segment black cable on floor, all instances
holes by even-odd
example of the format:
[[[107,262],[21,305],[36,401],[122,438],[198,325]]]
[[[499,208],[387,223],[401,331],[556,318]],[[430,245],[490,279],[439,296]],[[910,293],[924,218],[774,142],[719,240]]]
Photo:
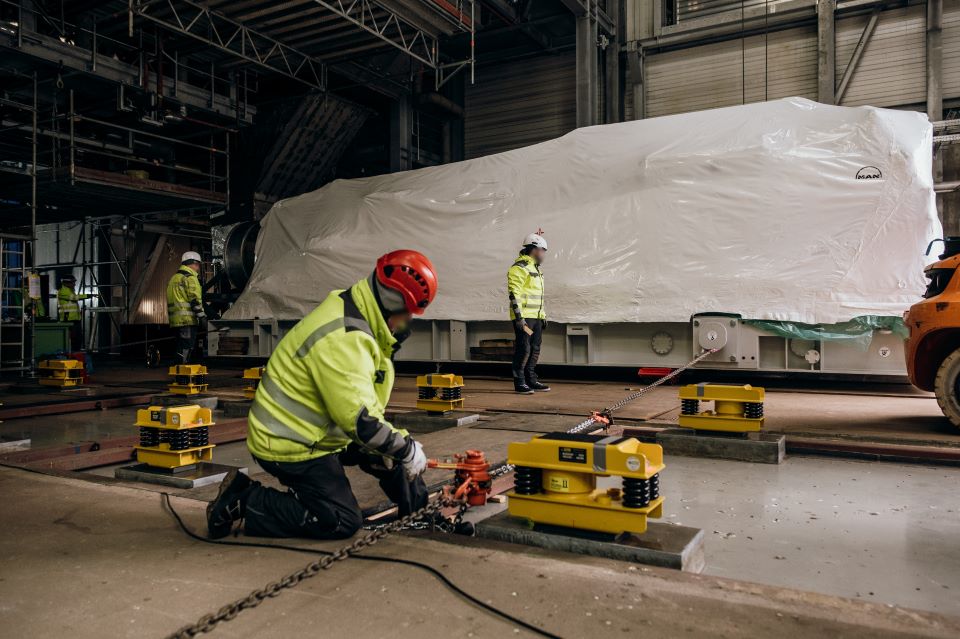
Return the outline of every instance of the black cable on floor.
[[[425,571],[433,576],[454,593],[470,603],[491,614],[502,619],[548,639],[563,639],[558,635],[551,633],[539,627],[513,616],[508,613],[482,601],[459,587],[440,571],[433,567],[417,561],[377,556],[354,554],[351,559],[408,565]],[[193,532],[188,528],[183,520],[173,507],[170,501],[170,493],[161,493],[166,508],[176,521],[181,530],[191,538],[205,543],[217,545],[275,549],[322,555],[330,555],[334,553],[322,550],[279,544],[272,544],[252,542],[233,542],[210,539]]]

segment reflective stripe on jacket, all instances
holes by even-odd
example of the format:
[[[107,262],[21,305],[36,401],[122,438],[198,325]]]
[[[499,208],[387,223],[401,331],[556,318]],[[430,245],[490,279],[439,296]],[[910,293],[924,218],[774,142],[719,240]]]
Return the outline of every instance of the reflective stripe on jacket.
[[[167,300],[168,320],[170,327],[178,327],[198,324],[194,309],[202,306],[202,292],[197,273],[185,265],[181,265],[176,274],[172,276],[168,283],[166,292]]]
[[[58,307],[58,317],[60,321],[77,321],[81,319],[81,311],[77,300],[83,300],[92,297],[86,294],[77,294],[69,287],[64,285],[59,288],[57,295]]]
[[[527,319],[545,319],[544,298],[544,287],[543,276],[533,257],[521,254],[509,269],[507,275],[507,283],[510,300],[510,320],[516,319],[518,310],[521,317]]]
[[[394,458],[402,458],[408,448],[407,431],[395,428],[384,419],[384,411],[390,397],[395,375],[392,359],[397,343],[379,309],[368,280],[362,280],[347,290],[334,292],[284,336],[269,359],[248,415],[248,448],[257,458],[280,462],[297,462],[339,452],[353,442],[372,452]]]

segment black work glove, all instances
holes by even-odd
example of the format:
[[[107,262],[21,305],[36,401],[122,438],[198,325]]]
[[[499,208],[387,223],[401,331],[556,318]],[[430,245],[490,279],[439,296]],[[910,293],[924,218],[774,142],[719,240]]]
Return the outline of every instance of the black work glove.
[[[514,326],[517,331],[522,331],[524,326],[526,326],[526,323],[524,319],[516,319],[512,322]]]

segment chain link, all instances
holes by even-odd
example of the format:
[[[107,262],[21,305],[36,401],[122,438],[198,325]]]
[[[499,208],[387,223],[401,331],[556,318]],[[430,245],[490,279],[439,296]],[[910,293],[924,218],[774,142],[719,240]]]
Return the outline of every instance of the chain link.
[[[600,412],[600,414],[611,415],[614,411],[618,410],[628,403],[637,399],[650,390],[665,383],[717,351],[717,349],[711,349],[703,352],[689,362],[641,389]],[[566,431],[571,434],[581,433],[597,424],[595,417],[591,417]],[[514,470],[514,466],[506,463],[489,470],[492,479],[505,475]]]
[[[304,580],[315,576],[325,569],[376,543],[391,533],[419,526],[424,519],[427,526],[432,525],[433,516],[446,507],[458,506],[458,511],[452,523],[454,528],[461,523],[468,504],[442,495],[438,499],[419,510],[393,522],[374,527],[370,533],[343,547],[260,589],[252,591],[249,595],[224,606],[217,612],[203,616],[195,623],[184,627],[171,635],[168,639],[190,639],[200,634],[211,632],[220,622],[232,620],[244,610],[257,607],[266,599],[278,596],[284,590],[294,587]],[[713,349],[705,351],[683,366],[605,409],[601,414],[609,415],[653,388],[661,385],[717,351]],[[597,423],[595,418],[591,417],[570,429],[567,433],[580,433]],[[515,468],[508,463],[490,470],[491,477],[496,478],[510,472]]]
[[[200,634],[210,632],[221,622],[232,620],[244,610],[257,607],[266,599],[278,596],[284,590],[294,587],[304,580],[315,576],[325,569],[376,543],[391,533],[404,529],[416,521],[426,518],[431,518],[444,508],[452,506],[463,506],[462,502],[441,495],[437,500],[423,508],[391,523],[383,526],[349,544],[315,561],[275,582],[253,591],[249,595],[224,606],[217,612],[203,616],[197,622],[183,627],[170,636],[169,639],[190,639]]]

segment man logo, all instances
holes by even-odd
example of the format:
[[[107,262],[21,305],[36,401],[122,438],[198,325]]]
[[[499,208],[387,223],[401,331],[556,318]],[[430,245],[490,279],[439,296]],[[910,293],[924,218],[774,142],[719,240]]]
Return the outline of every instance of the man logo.
[[[872,166],[867,166],[862,168],[857,172],[856,177],[857,180],[873,180],[882,179],[882,173],[879,168]]]

